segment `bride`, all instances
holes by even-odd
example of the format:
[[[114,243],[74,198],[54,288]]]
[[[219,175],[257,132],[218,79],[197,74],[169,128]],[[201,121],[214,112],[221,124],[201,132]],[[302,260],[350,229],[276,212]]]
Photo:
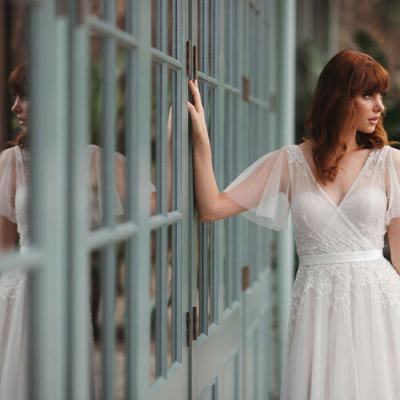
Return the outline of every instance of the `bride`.
[[[400,208],[400,151],[391,147],[383,126],[383,98],[389,83],[387,71],[370,55],[345,49],[335,55],[324,68],[318,80],[307,122],[306,140],[299,145],[287,145],[264,155],[244,171],[222,192],[218,190],[213,170],[210,144],[197,82],[189,82],[194,101],[188,107],[192,123],[196,204],[201,221],[213,221],[242,213],[244,217],[261,225],[277,230],[286,228],[289,212],[293,219],[299,266],[293,286],[285,362],[282,379],[281,400],[396,400],[400,392]],[[382,250],[387,230],[391,253],[391,263],[383,257]]]

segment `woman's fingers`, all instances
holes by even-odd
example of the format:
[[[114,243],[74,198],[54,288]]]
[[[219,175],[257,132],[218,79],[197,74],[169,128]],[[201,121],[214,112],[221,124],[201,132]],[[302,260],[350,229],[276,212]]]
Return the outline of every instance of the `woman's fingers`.
[[[201,96],[197,85],[197,81],[196,80],[194,84],[193,81],[189,81],[189,83],[193,97],[194,101],[194,105],[198,112],[203,111],[203,108],[201,100]]]

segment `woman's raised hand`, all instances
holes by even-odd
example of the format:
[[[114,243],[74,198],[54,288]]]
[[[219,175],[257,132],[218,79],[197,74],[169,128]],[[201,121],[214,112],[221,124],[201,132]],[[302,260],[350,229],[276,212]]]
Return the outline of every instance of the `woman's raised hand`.
[[[197,80],[194,81],[190,80],[189,83],[189,87],[193,96],[194,104],[188,101],[188,108],[190,115],[192,123],[192,138],[194,144],[208,144],[209,140],[205,118],[204,110],[202,105],[200,92],[198,86]]]

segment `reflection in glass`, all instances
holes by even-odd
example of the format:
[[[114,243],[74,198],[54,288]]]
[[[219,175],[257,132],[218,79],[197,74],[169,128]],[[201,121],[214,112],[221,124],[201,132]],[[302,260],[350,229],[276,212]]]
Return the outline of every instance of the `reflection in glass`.
[[[114,398],[118,400],[125,400],[126,357],[126,310],[127,304],[126,281],[127,272],[125,243],[117,243],[115,248],[116,252],[114,315],[115,342],[114,353],[114,361],[115,365],[114,374]],[[94,366],[96,393],[101,399],[104,394],[104,385],[103,374],[105,328],[104,313],[104,285],[112,284],[112,282],[103,282],[105,274],[105,269],[111,267],[105,263],[104,253],[104,249],[93,251],[90,258],[90,270],[91,314],[95,347],[95,368]]]
[[[127,4],[126,0],[116,0],[116,23],[118,28],[124,30],[128,29],[127,28],[126,24]]]
[[[101,284],[101,250],[94,250],[90,256],[90,291],[91,313],[91,319],[93,330],[95,352],[94,357],[94,370],[96,393],[100,394],[103,393],[102,377],[103,375],[103,339],[104,335],[103,322],[103,306]]]
[[[207,31],[208,37],[208,74],[211,76],[215,76],[215,62],[216,58],[215,53],[216,48],[215,45],[216,20],[216,2],[213,0],[208,0],[208,20],[209,26]]]
[[[30,106],[28,88],[28,66],[23,63],[17,65],[9,75],[10,88],[12,100],[10,109],[17,122],[16,134],[4,147],[8,147],[0,153],[0,254],[17,250],[24,253],[32,243],[32,237],[30,211],[31,203],[29,193],[31,167],[28,140],[29,114]],[[28,369],[29,324],[30,305],[28,301],[29,297],[29,274],[17,271],[8,270],[0,274],[0,371],[1,393],[9,398],[20,398],[27,399],[28,389],[27,373]]]
[[[161,19],[160,15],[161,9],[160,4],[160,0],[151,0],[151,46],[155,48],[161,49]]]
[[[150,361],[150,381],[154,382],[156,378],[156,339],[157,341],[156,332],[156,323],[157,311],[156,304],[157,282],[157,256],[156,258],[157,250],[157,231],[151,231],[151,245],[150,249],[151,253],[151,261],[150,284],[149,290],[150,298],[150,308],[151,312],[150,317]]]
[[[104,17],[104,13],[103,6],[104,8],[103,1],[105,1],[106,0],[90,0],[89,3],[89,8],[90,14],[91,14],[100,18],[102,18]]]
[[[214,282],[214,255],[215,254],[214,247],[214,225],[209,223],[207,231],[207,265],[208,289],[207,293],[208,297],[208,319],[209,325],[215,321],[214,308],[214,304],[216,300],[215,298],[216,294]]]
[[[127,348],[126,346],[127,330],[126,312],[127,308],[127,285],[126,281],[127,275],[127,264],[125,247],[124,243],[117,244],[117,258],[116,281],[115,317],[116,331],[115,365],[115,400],[124,400],[126,397],[124,393],[125,389],[126,368],[127,368],[126,354]]]
[[[100,37],[93,36],[90,41],[91,60],[90,67],[90,143],[88,147],[89,197],[89,226],[92,230],[100,228],[104,225],[104,182],[104,157],[102,140],[103,116],[105,112],[104,85],[103,53],[104,43]],[[116,143],[115,161],[113,166],[114,172],[114,211],[113,211],[115,222],[120,222],[124,220],[124,206],[126,189],[125,174],[125,133],[126,129],[125,118],[126,79],[127,55],[125,50],[118,48],[116,55],[115,83],[116,81],[115,104],[116,132],[107,132],[107,135],[116,135],[115,143]]]
[[[237,29],[238,23],[238,8],[237,0],[231,0],[226,2],[225,9],[225,16],[224,20],[225,34],[225,78],[228,83],[235,87],[239,87],[238,70],[238,52],[236,47],[238,42],[238,34],[239,30]]]
[[[177,172],[176,167],[176,155],[174,151],[176,148],[176,127],[177,93],[177,79],[175,71],[169,70],[168,73],[168,107],[167,130],[167,178],[167,210],[171,211],[177,207],[174,194],[175,183],[174,178]]]
[[[177,2],[180,0],[168,0],[168,23],[167,21],[168,27],[168,44],[167,42],[168,50],[168,54],[173,57],[177,58],[177,36],[178,24],[181,21],[177,19]]]
[[[174,297],[174,289],[175,283],[173,279],[176,265],[176,248],[175,250],[176,242],[175,238],[176,230],[176,226],[171,224],[168,228],[167,267],[167,297],[168,301],[167,306],[167,338],[168,342],[167,353],[167,363],[168,367],[173,364],[174,358],[175,333],[174,324],[174,320],[175,322],[177,317],[176,312],[176,300]]]
[[[153,62],[152,69],[152,95],[151,128],[151,181],[160,189],[161,178],[159,175],[159,162],[161,162],[160,157],[160,146],[158,138],[158,134],[161,118],[160,114],[161,108],[161,65]],[[155,213],[161,213],[161,190],[157,190],[156,195],[156,208]]]

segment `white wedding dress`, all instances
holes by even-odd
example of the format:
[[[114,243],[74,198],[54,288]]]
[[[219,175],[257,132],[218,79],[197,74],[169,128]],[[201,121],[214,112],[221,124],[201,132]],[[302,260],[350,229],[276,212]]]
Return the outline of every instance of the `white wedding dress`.
[[[293,220],[299,265],[293,287],[288,334],[286,345],[287,351],[282,377],[281,400],[400,400],[400,277],[391,264],[382,255],[384,235],[391,220],[400,217],[400,151],[388,146],[371,151],[362,169],[339,204],[335,204],[315,179],[301,149],[295,145],[287,145],[262,157],[240,174],[224,191],[237,203],[248,209],[243,215],[254,222],[276,230],[285,229],[290,211]]]
[[[27,373],[28,335],[29,296],[27,294],[27,283],[26,274],[19,272],[7,272],[0,275],[0,400],[27,400],[28,396]],[[16,224],[19,240],[20,251],[24,251],[31,243],[31,238],[29,226],[29,200],[28,191],[30,176],[30,166],[29,153],[17,146],[4,150],[0,155],[0,216],[4,217]],[[90,171],[89,184],[89,219],[88,224],[91,229],[95,229],[101,225],[102,215],[102,184],[101,149],[95,145],[88,145],[88,171]],[[121,185],[123,180],[124,158],[121,154],[116,153],[116,185]],[[123,214],[122,200],[116,187],[114,204],[115,208],[114,213],[117,218]],[[92,376],[92,399],[96,398],[94,383],[94,376]],[[6,233],[0,231],[0,235]]]

